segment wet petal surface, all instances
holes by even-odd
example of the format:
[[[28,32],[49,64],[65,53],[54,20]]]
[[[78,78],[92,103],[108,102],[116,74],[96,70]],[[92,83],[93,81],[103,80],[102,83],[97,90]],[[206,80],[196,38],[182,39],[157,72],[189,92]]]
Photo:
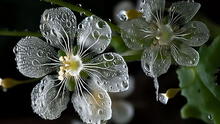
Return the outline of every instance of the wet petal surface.
[[[183,45],[177,46],[179,45],[171,46],[171,53],[174,59],[179,65],[186,66],[196,66],[198,64],[199,60],[199,53],[194,49],[186,45],[182,44]]]
[[[101,88],[95,83],[97,82],[89,82],[89,87],[93,90],[89,92],[92,94],[86,93],[82,93],[85,95],[81,96],[76,94],[78,93],[73,94],[72,98],[72,102],[75,109],[78,113],[82,120],[87,123],[98,123],[101,121],[109,120],[110,119],[112,115],[111,106],[111,100],[107,92]]]
[[[209,37],[209,31],[207,27],[204,23],[197,21],[193,21],[184,26],[184,27],[180,30],[184,32],[182,35],[186,34],[186,36],[177,37],[177,39],[181,40],[184,43],[190,46],[200,46],[204,44],[204,43],[208,41]]]
[[[34,112],[38,114],[41,118],[52,120],[60,117],[61,113],[65,110],[69,101],[69,92],[66,90],[61,89],[59,92],[60,87],[56,82],[55,84],[55,79],[51,76],[47,76],[41,80],[41,82],[36,85],[32,91],[31,95],[32,107]]]
[[[144,49],[145,46],[146,48],[147,43],[148,45],[150,41],[154,35],[154,33],[152,29],[151,30],[151,25],[148,23],[142,18],[136,18],[138,19],[134,19],[127,21],[124,22],[119,25],[121,29],[121,36],[127,46],[132,49],[137,50]]]
[[[98,85],[109,92],[118,92],[127,90],[129,87],[129,82],[128,69],[126,64],[124,60],[119,54],[113,53],[105,53],[101,55],[100,55],[95,58],[86,66],[86,70],[90,73],[87,73],[92,77],[96,78],[98,81]]]
[[[38,78],[44,76],[49,73],[55,70],[57,65],[48,58],[57,58],[57,54],[53,48],[47,43],[36,37],[27,37],[22,39],[21,39],[14,48],[14,52],[16,56],[17,67],[20,72],[24,75],[28,77],[34,78]]]
[[[84,53],[88,51],[89,50],[90,52],[101,53],[107,48],[110,43],[111,39],[111,29],[107,23],[101,19],[95,16],[91,16],[86,18],[79,24],[78,29],[77,43],[80,47],[82,51],[81,53]]]
[[[162,18],[165,6],[165,0],[139,0],[139,8],[138,6],[139,11],[143,13],[144,16],[143,16],[146,20],[147,21],[149,22],[153,20],[156,21],[161,19]]]
[[[195,15],[197,13],[201,6],[199,3],[193,2],[182,1],[178,1],[178,2],[173,3],[169,9],[169,20],[171,24],[177,24],[181,25],[185,24],[191,20]]]
[[[73,43],[75,36],[77,28],[76,25],[76,18],[73,12],[69,9],[65,7],[58,7],[60,8],[56,8],[45,10],[41,18],[41,22],[40,29],[42,34],[47,40],[50,44],[54,46],[63,50],[65,50],[73,45],[69,45]]]
[[[143,54],[141,59],[142,67],[142,68],[147,76],[154,77],[158,77],[163,74],[167,72],[171,64],[171,56],[167,48],[158,46],[153,46],[146,48],[146,49]]]

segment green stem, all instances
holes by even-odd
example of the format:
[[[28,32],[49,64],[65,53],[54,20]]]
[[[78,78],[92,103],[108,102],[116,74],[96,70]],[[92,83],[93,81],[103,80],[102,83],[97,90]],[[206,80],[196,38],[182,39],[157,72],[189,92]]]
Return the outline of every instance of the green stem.
[[[40,33],[36,32],[22,31],[12,31],[4,30],[0,30],[0,36],[12,36],[19,37],[32,36],[41,37],[42,35]]]
[[[57,5],[66,7],[76,12],[81,13],[87,16],[96,15],[91,12],[78,6],[72,4],[67,2],[65,2],[61,0],[43,0],[43,1],[55,4]],[[107,22],[112,29],[113,30],[118,33],[120,33],[120,28],[114,24],[110,22],[107,21]]]

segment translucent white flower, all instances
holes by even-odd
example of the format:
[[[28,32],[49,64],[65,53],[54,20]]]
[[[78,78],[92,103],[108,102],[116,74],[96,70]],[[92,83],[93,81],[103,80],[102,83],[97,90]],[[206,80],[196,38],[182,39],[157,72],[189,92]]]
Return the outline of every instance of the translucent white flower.
[[[119,14],[122,20],[126,20],[120,25],[121,31],[121,35],[127,46],[132,49],[137,50],[144,50],[141,61],[144,72],[149,76],[154,78],[155,86],[158,92],[159,84],[158,86],[157,77],[167,72],[171,64],[172,58],[178,64],[184,66],[196,66],[199,61],[199,56],[198,52],[191,47],[195,47],[203,45],[209,38],[209,31],[204,23],[197,21],[190,21],[195,15],[198,11],[201,5],[199,3],[187,1],[181,1],[173,3],[168,10],[167,15],[165,12],[165,0],[140,0],[138,7],[138,11],[135,12],[131,11],[121,11]]]
[[[87,17],[81,22],[77,28],[75,15],[70,9],[63,7],[45,10],[41,19],[40,29],[47,42],[45,42],[39,38],[35,37],[27,37],[20,40],[14,49],[16,57],[17,65],[18,70],[25,76],[33,78],[39,78],[44,77],[39,84],[36,85],[31,94],[32,106],[35,113],[45,119],[57,119],[61,114],[61,112],[65,110],[70,99],[69,96],[72,93],[72,97],[71,99],[73,106],[80,116],[83,121],[87,123],[99,123],[103,120],[107,120],[111,118],[111,101],[107,92],[118,92],[127,90],[129,86],[128,79],[128,71],[127,66],[123,58],[119,55],[115,53],[104,53],[100,55],[109,45],[111,38],[111,30],[109,26],[106,22],[95,16]]]

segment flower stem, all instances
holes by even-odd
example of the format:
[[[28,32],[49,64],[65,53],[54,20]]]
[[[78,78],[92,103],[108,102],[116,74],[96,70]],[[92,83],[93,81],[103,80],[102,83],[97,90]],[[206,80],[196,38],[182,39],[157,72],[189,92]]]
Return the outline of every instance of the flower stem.
[[[12,36],[19,37],[32,36],[41,37],[42,35],[41,34],[37,32],[23,31],[14,31],[4,30],[0,30],[0,36]]]
[[[66,7],[76,12],[81,13],[87,16],[96,15],[91,12],[78,6],[72,4],[67,2],[65,2],[61,0],[44,0],[42,1],[53,3],[51,4],[56,4],[57,5]],[[118,33],[120,33],[120,28],[114,24],[112,23],[107,21],[107,22],[111,28],[113,30]]]
[[[15,86],[23,84],[32,83],[40,80],[40,78],[35,79],[23,80],[16,80],[12,78],[6,78],[4,79],[0,79],[0,87],[7,88],[5,89],[11,88]]]

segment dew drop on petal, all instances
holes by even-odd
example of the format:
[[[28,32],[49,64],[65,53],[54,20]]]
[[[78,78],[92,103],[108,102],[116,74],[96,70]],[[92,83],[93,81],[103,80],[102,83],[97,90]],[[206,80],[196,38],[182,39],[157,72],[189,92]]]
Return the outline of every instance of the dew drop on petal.
[[[164,104],[168,104],[167,103],[169,99],[166,95],[167,94],[161,93],[159,95],[159,101]]]
[[[101,109],[99,109],[98,112],[99,115],[103,114],[103,110]]]

